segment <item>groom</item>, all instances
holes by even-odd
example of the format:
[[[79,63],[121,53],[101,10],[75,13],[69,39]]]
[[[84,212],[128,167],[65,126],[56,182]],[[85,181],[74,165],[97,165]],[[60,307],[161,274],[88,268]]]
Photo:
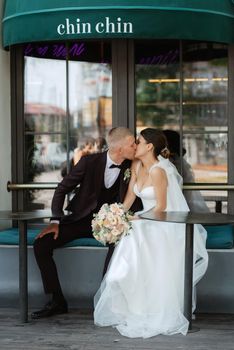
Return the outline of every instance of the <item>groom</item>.
[[[97,213],[101,206],[105,203],[122,202],[125,196],[128,186],[128,180],[126,170],[130,168],[131,162],[134,158],[136,149],[135,137],[130,130],[124,127],[118,127],[110,130],[107,139],[109,150],[106,152],[84,156],[64,179],[58,185],[55,191],[52,201],[52,218],[50,223],[37,237],[34,244],[34,252],[41,274],[45,292],[52,295],[52,299],[40,310],[32,313],[31,318],[37,319],[67,312],[68,310],[67,303],[64,297],[59,280],[55,263],[53,259],[53,250],[77,238],[92,237],[92,232],[91,223],[94,213]],[[76,193],[66,209],[72,213],[68,216],[64,216],[63,207],[66,195],[75,189]],[[108,252],[104,268],[104,274],[106,270],[113,251],[113,247],[111,247]],[[136,201],[131,209],[132,211],[141,210],[141,202]]]

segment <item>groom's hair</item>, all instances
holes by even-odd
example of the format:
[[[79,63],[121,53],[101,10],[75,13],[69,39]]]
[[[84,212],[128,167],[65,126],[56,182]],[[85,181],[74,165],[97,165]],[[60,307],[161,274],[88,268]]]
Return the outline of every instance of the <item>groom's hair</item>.
[[[110,130],[107,136],[107,141],[108,147],[110,150],[116,147],[117,146],[121,145],[124,139],[129,136],[134,136],[130,129],[129,129],[125,127],[115,127]]]

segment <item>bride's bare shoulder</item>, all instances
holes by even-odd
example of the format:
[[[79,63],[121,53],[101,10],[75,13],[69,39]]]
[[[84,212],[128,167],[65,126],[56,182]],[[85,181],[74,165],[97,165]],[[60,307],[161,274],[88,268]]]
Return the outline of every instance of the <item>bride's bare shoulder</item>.
[[[158,180],[163,179],[167,180],[167,178],[166,171],[162,168],[158,166],[157,166],[153,168],[152,168],[150,172],[150,175],[153,180]]]

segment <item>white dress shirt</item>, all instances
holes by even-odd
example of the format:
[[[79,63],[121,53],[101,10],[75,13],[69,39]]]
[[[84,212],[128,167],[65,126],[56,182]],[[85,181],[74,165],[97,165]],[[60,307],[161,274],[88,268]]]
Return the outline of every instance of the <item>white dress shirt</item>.
[[[107,158],[105,170],[104,175],[104,183],[106,188],[110,188],[115,182],[119,175],[120,171],[120,169],[118,168],[110,168],[111,165],[116,163],[112,161],[109,155],[109,152],[107,152]]]

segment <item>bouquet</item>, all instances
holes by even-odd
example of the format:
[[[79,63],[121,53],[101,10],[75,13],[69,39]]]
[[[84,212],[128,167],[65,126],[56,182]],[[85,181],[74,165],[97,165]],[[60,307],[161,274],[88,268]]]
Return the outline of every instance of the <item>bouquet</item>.
[[[94,218],[92,222],[93,235],[95,239],[99,241],[103,244],[112,243],[117,244],[121,237],[127,235],[132,225],[130,221],[129,222],[130,214],[131,213],[125,212],[123,205],[119,203],[108,204],[104,203],[97,214],[94,214]]]

